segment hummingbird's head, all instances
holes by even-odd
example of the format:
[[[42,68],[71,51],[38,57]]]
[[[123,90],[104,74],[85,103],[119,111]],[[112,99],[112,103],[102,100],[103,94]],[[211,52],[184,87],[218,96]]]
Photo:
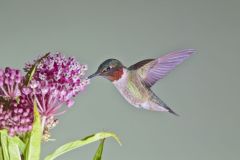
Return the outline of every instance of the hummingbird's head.
[[[121,78],[123,74],[123,68],[125,68],[119,60],[115,59],[108,59],[104,61],[98,68],[96,72],[88,77],[89,79],[94,77],[97,76],[101,76],[111,81],[113,81],[117,80]]]

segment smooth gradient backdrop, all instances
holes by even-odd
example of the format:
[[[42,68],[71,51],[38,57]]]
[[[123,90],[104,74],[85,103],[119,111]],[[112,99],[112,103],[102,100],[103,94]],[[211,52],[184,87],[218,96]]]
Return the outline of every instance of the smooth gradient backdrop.
[[[151,112],[137,109],[129,105],[119,94],[112,84],[105,79],[97,78],[92,80],[90,85],[84,93],[77,97],[75,105],[63,116],[59,117],[61,123],[52,132],[53,138],[58,139],[54,142],[45,143],[43,147],[43,156],[51,152],[59,146],[71,140],[78,139],[99,131],[115,131],[122,140],[123,146],[119,146],[115,141],[108,139],[104,151],[103,160],[238,160],[240,155],[240,107],[239,103],[240,97],[240,71],[240,8],[240,0],[117,0],[41,0],[37,1],[29,0],[0,0],[0,67],[8,66],[22,68],[25,62],[32,60],[42,53],[50,51],[60,51],[69,56],[74,56],[81,62],[89,65],[89,74],[95,71],[99,64],[107,58],[116,58],[120,60],[127,66],[146,58],[153,58],[158,57],[170,51],[187,48],[194,48],[198,52],[164,79],[157,83],[152,89],[181,116],[177,117],[167,113]],[[57,159],[61,160],[91,160],[99,143],[95,143],[67,154]]]

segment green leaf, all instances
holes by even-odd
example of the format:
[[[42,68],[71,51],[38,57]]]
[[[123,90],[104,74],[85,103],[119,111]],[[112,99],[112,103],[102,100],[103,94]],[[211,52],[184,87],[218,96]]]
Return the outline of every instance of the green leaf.
[[[2,149],[1,144],[0,145],[0,160],[4,160]]]
[[[114,133],[108,132],[102,132],[95,134],[87,137],[81,140],[77,140],[72,142],[70,142],[61,146],[57,149],[51,154],[46,157],[45,160],[52,160],[61,155],[65,153],[78,148],[93,142],[110,137],[113,137],[121,146],[121,143],[119,139]]]
[[[35,64],[32,65],[31,69],[27,72],[26,77],[25,85],[28,86],[34,75],[38,66],[44,58],[48,57],[50,53],[49,51],[48,53],[47,53],[42,57],[38,59],[35,63]]]
[[[101,160],[102,159],[102,155],[104,146],[104,143],[105,139],[102,139],[99,145],[97,152],[96,152],[94,157],[93,160]]]
[[[21,154],[17,143],[15,143],[14,138],[13,138],[9,136],[8,137],[8,150],[10,158],[10,160],[21,160]]]
[[[23,153],[25,149],[25,145],[21,139],[20,138],[16,136],[12,137],[8,135],[7,130],[1,130],[0,132],[1,136],[0,151],[0,160],[6,159],[13,160],[21,160],[21,154]]]
[[[40,116],[38,111],[36,102],[34,100],[34,119],[32,131],[29,133],[27,142],[25,154],[24,153],[25,160],[39,160],[40,156],[41,146],[41,138],[42,134],[41,123]]]
[[[19,149],[20,149],[21,153],[24,153],[26,145],[24,143],[19,137],[15,136],[13,137],[11,137],[11,141],[16,144],[17,144]]]
[[[1,138],[1,143],[2,151],[4,159],[5,160],[10,160],[9,154],[8,151],[8,135],[6,130],[2,130],[1,132],[0,130]]]

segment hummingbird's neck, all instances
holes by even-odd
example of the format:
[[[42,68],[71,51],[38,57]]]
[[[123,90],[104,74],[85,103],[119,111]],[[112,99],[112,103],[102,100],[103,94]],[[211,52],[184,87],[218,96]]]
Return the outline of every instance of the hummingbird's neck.
[[[118,69],[111,73],[107,78],[112,82],[114,82],[120,80],[123,76],[125,74],[126,70],[124,67],[122,67]]]
[[[117,80],[111,82],[119,89],[122,87],[123,87],[123,84],[124,86],[127,79],[129,73],[128,72],[127,68],[123,68],[123,71],[122,76]]]

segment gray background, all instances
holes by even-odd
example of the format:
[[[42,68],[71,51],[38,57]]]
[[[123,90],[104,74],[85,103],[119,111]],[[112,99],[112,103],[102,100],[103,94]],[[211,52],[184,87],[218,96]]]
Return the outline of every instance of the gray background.
[[[98,0],[94,1],[88,0],[75,1],[71,0],[25,1],[7,1],[0,0],[0,66],[22,67],[25,62],[36,57],[41,53],[49,51],[61,51],[67,55],[75,56],[81,62],[89,65],[89,73],[94,72],[98,65],[104,60],[111,57],[119,59],[127,66],[146,58],[158,57],[170,51],[186,48],[194,48],[199,53],[193,56],[168,76],[153,87],[154,91],[181,116],[177,117],[166,113],[155,113],[133,108],[122,98],[110,82],[100,78],[94,79],[88,89],[78,97],[76,104],[64,116],[60,117],[60,123],[52,132],[57,141],[44,144],[43,155],[51,152],[58,146],[72,140],[77,139],[98,131],[114,131],[119,135],[123,143],[122,148],[112,140],[107,140],[104,156],[104,160],[147,160],[187,160],[227,160],[235,160],[239,158],[240,152],[239,102],[239,75],[240,9],[240,0],[234,0],[152,0]],[[67,154],[59,158],[63,160],[91,159],[98,145],[95,143]]]

